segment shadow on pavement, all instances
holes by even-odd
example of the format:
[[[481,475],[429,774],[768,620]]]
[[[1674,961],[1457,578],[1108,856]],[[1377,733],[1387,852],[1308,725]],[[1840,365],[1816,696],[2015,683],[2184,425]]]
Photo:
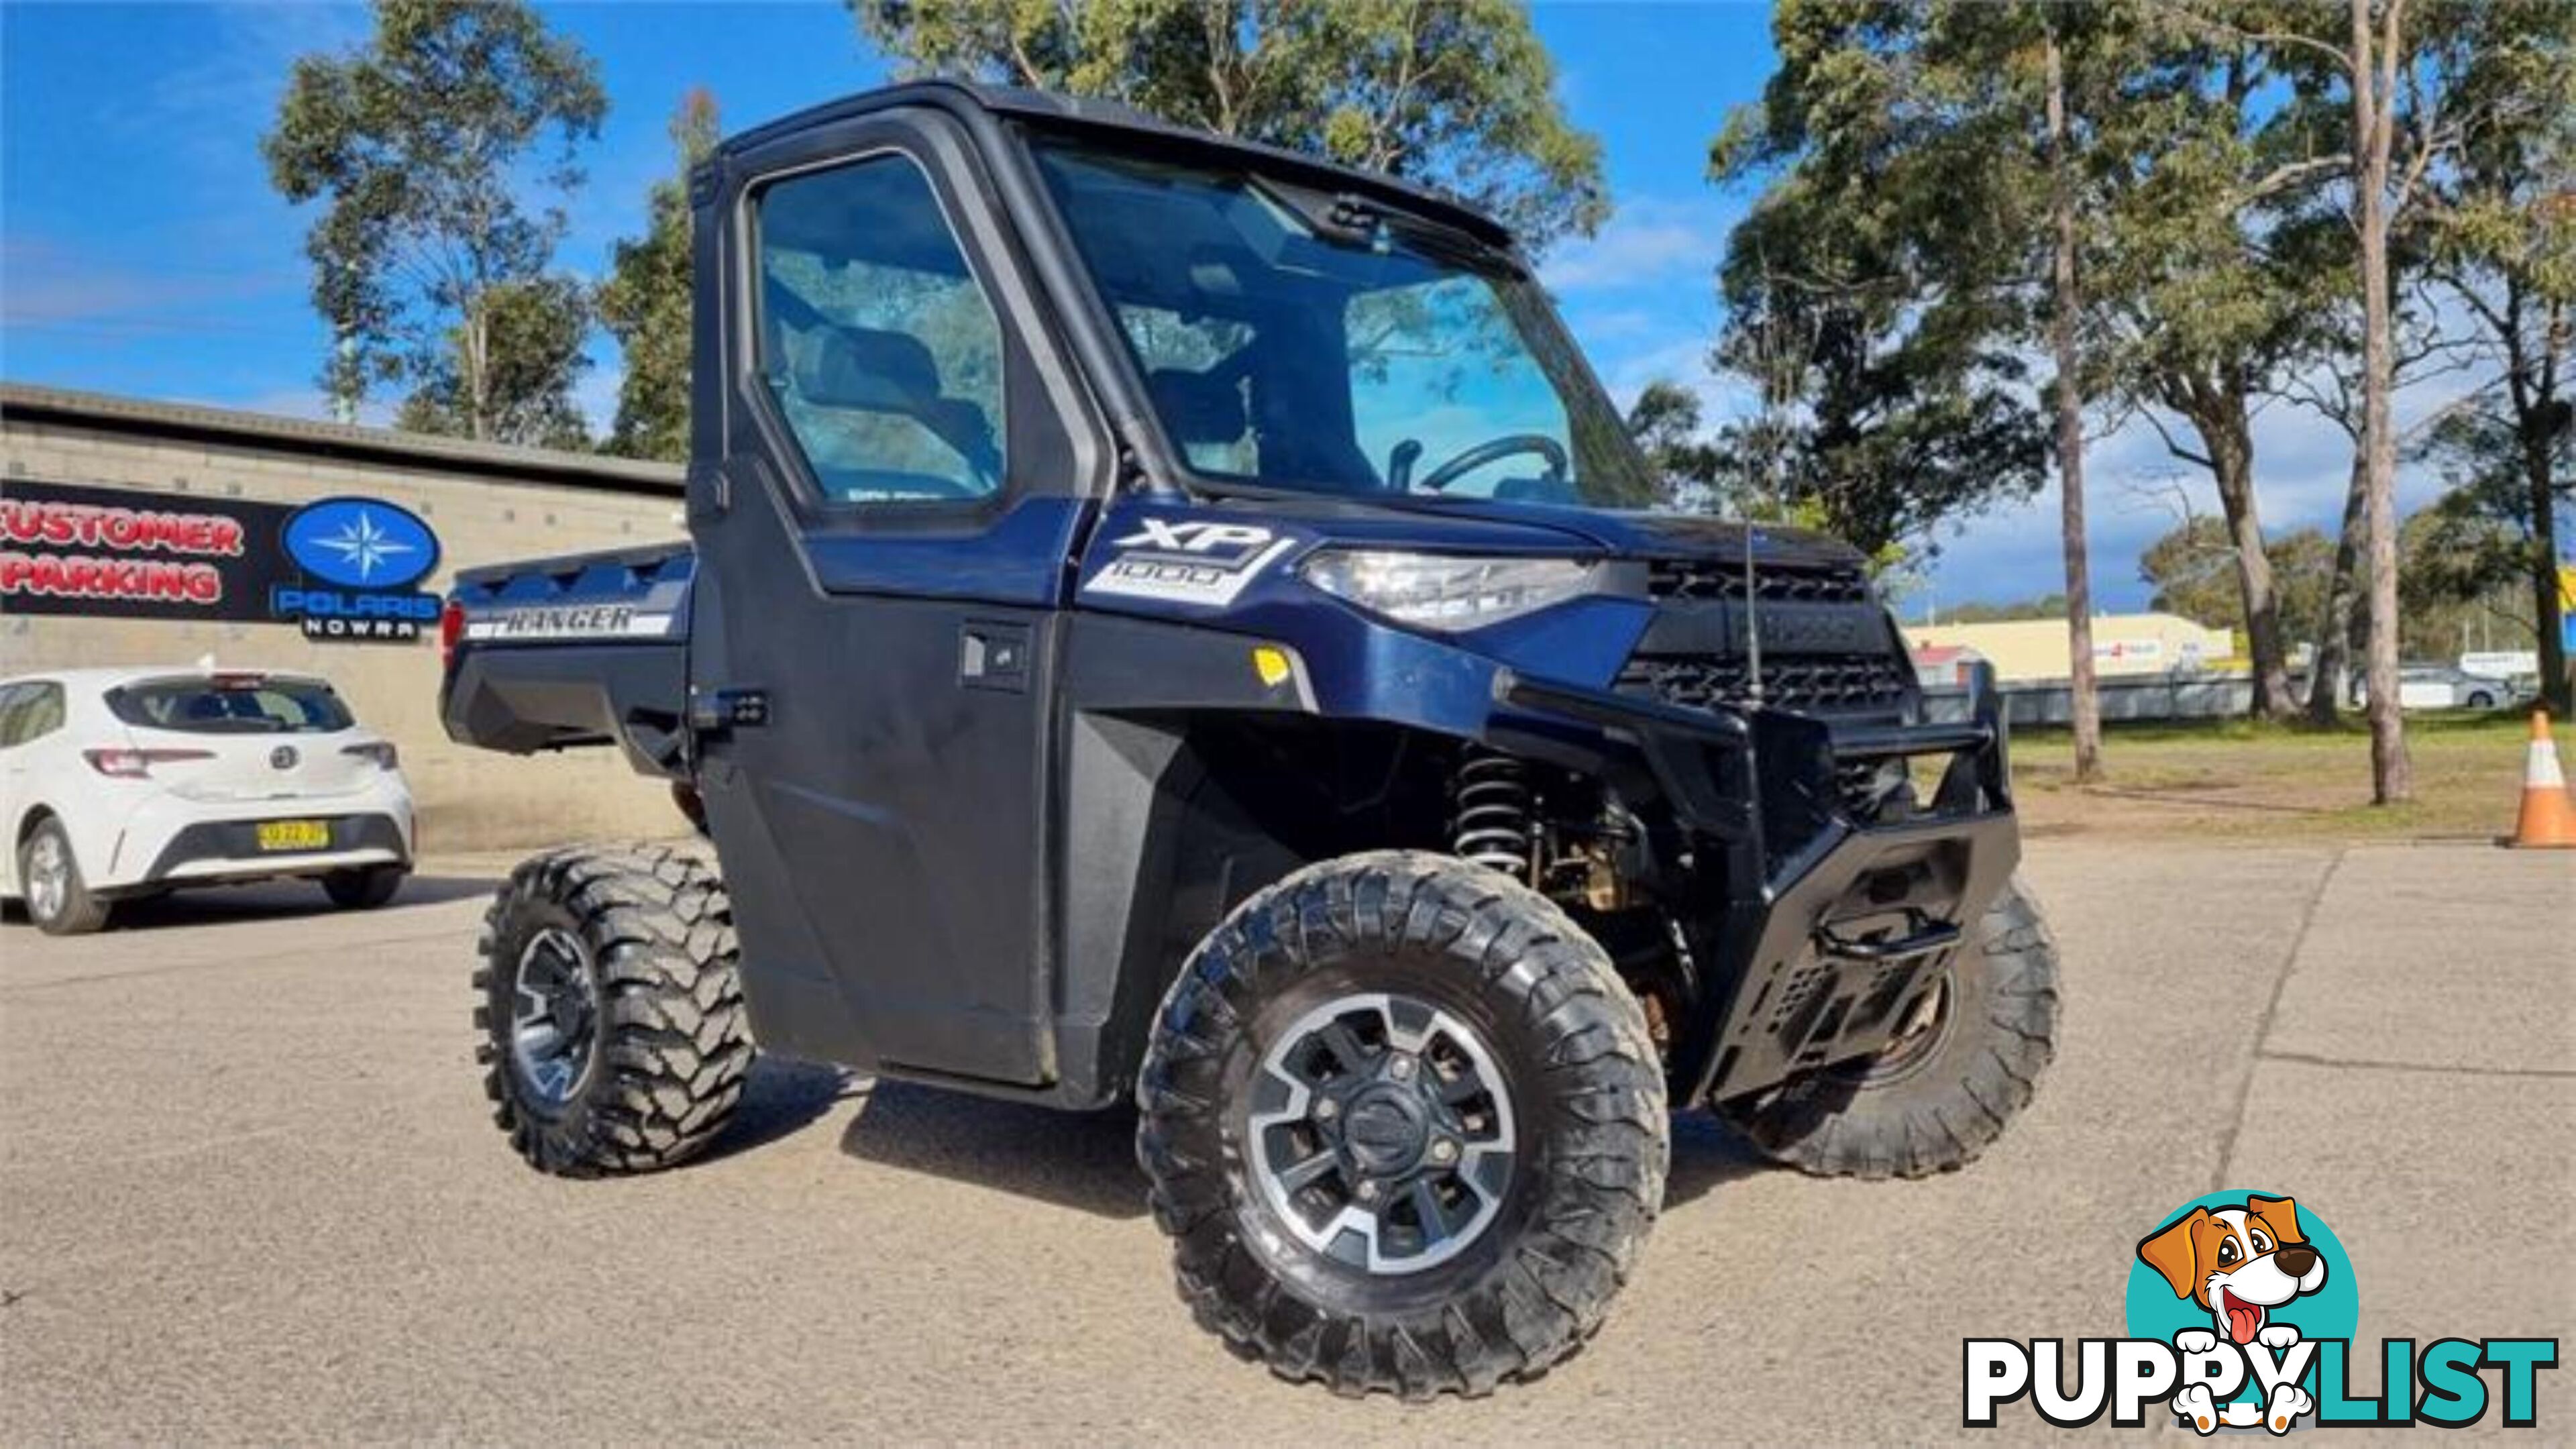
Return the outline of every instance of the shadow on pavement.
[[[213,886],[175,891],[163,896],[118,901],[108,927],[109,931],[148,930],[339,914],[317,881],[265,881],[245,886]],[[501,883],[499,877],[416,875],[406,880],[393,901],[372,913],[380,917],[399,914],[404,908],[441,904],[464,898],[489,896]],[[11,918],[23,920],[23,909],[12,907]]]
[[[825,1115],[841,1100],[866,1095],[865,1081],[854,1081],[837,1068],[764,1056],[755,1056],[735,1116],[723,1134],[691,1165],[710,1163],[771,1144],[798,1132]]]
[[[1695,1110],[1674,1115],[1671,1120],[1672,1150],[1664,1204],[1667,1211],[1691,1202],[1734,1181],[1782,1169],[1705,1110]]]
[[[1065,1112],[889,1081],[859,1090],[864,1104],[842,1136],[841,1150],[856,1158],[1013,1193],[1030,1199],[1113,1219],[1132,1219],[1146,1214],[1145,1182],[1133,1159],[1134,1110],[1129,1106],[1093,1113]]]

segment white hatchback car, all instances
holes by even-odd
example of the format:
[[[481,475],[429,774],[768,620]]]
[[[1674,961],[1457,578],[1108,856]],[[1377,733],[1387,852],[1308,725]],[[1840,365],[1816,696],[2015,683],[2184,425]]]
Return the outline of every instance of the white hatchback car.
[[[101,928],[115,901],[185,886],[281,877],[317,878],[338,906],[366,909],[389,901],[412,866],[414,829],[413,801],[391,743],[361,728],[326,680],[298,674],[177,669],[77,669],[0,679],[0,822],[11,832],[0,860],[0,896],[24,901],[31,921],[50,934],[73,934]]]

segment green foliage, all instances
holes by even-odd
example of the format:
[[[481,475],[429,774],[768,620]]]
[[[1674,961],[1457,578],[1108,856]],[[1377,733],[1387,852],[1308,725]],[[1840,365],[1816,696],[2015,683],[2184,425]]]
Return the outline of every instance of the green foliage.
[[[444,347],[429,352],[397,414],[396,425],[404,430],[489,439],[567,450],[586,450],[591,446],[585,420],[570,393],[570,385],[588,364],[581,351],[589,329],[581,283],[567,276],[549,275],[494,283],[485,289],[472,311],[483,337],[478,344],[466,335],[469,323],[460,317]],[[480,426],[465,360],[477,345],[485,349]]]
[[[2528,537],[2512,520],[2485,509],[2470,495],[2458,491],[2406,518],[2399,531],[2401,622],[2401,650],[2408,659],[2447,659],[2474,648],[2521,649],[2535,646],[2535,598],[2529,586]]]
[[[307,237],[315,304],[341,339],[321,378],[332,398],[351,408],[377,383],[410,385],[402,413],[407,422],[485,439],[526,442],[563,441],[587,314],[581,287],[547,272],[564,223],[558,211],[531,212],[518,197],[527,181],[559,193],[579,183],[571,147],[595,135],[607,103],[590,60],[516,0],[376,0],[376,30],[367,44],[338,55],[308,55],[297,59],[275,124],[261,142],[274,185],[292,203],[326,202]]]
[[[1711,147],[1711,175],[1725,183],[1766,182],[1750,213],[1732,234],[1719,280],[1729,316],[1716,353],[1722,364],[1754,381],[1767,402],[1762,418],[1732,427],[1724,440],[1764,472],[1762,489],[1814,509],[1831,528],[1871,551],[1927,536],[1935,523],[2033,493],[2045,472],[2046,442],[2020,344],[2030,337],[2046,201],[2029,88],[2038,33],[2028,10],[1967,4],[1920,7],[1870,0],[1792,0],[1773,12],[1780,64],[1760,103],[1734,112]]]
[[[1624,423],[1669,498],[1700,511],[1715,511],[1719,501],[1716,496],[1725,470],[1722,452],[1702,433],[1702,411],[1698,397],[1688,389],[1667,379],[1649,381],[1629,410]]]
[[[2039,598],[2001,602],[1971,601],[1941,610],[1940,622],[1952,625],[2033,620],[2063,621],[2067,615],[2067,599],[2063,593],[2050,593]]]
[[[1300,150],[1443,187],[1504,218],[1533,249],[1566,232],[1592,232],[1609,214],[1598,139],[1571,124],[1554,92],[1554,68],[1521,7],[1506,0],[1116,0],[848,0],[867,39],[909,73],[960,75],[1122,101],[1171,122]]]
[[[683,462],[688,448],[692,296],[691,216],[687,180],[690,169],[711,153],[719,137],[718,111],[712,94],[700,88],[687,95],[669,123],[677,158],[676,174],[654,183],[647,198],[647,228],[642,237],[618,242],[612,252],[609,277],[596,292],[595,305],[601,323],[619,343],[624,364],[617,413],[605,450],[630,456]]]
[[[2216,517],[2195,516],[2156,540],[2139,557],[2139,577],[2155,588],[2149,607],[2183,616],[2208,627],[2245,631],[2245,614],[2236,550],[2227,525]],[[2316,528],[2305,528],[2266,541],[2266,554],[2272,568],[2283,622],[2298,639],[2314,638],[2323,618],[2334,566],[2335,541]]]

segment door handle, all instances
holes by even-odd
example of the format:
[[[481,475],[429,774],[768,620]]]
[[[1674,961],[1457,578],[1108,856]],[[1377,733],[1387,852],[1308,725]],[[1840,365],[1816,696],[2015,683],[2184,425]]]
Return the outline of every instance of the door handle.
[[[1017,693],[1026,693],[1029,676],[1029,630],[1026,624],[988,621],[967,621],[961,628],[959,682],[966,687]]]

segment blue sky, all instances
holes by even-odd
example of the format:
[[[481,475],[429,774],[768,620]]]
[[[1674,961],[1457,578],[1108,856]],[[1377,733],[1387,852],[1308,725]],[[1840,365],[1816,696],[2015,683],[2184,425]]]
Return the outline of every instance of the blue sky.
[[[113,5],[0,1],[0,378],[287,413],[320,415],[313,378],[328,337],[307,305],[302,216],[271,191],[257,149],[294,55],[362,40],[369,22],[361,7],[314,3]],[[1767,9],[1751,4],[1553,3],[1534,10],[1574,119],[1604,139],[1616,215],[1598,237],[1559,246],[1542,269],[1601,373],[1623,403],[1650,378],[1670,377],[1700,388],[1717,418],[1735,409],[1737,394],[1709,375],[1703,357],[1719,318],[1710,276],[1742,200],[1704,181],[1705,144],[1730,106],[1756,97],[1771,66]],[[884,74],[840,4],[630,3],[544,6],[548,19],[597,57],[613,105],[600,142],[585,152],[590,184],[570,199],[565,265],[596,277],[610,243],[639,227],[645,189],[670,167],[665,121],[686,89],[710,87],[734,129],[879,82]],[[2170,468],[2146,429],[2127,428],[2095,450],[2095,576],[2106,607],[2142,606],[2135,554],[2173,523]],[[2058,586],[2054,493],[1955,528],[1915,603],[2027,597]],[[2264,483],[2274,528],[2332,521],[2350,457],[2340,436],[2282,408],[2263,419]],[[603,343],[583,401],[602,423],[613,406],[616,358]]]

